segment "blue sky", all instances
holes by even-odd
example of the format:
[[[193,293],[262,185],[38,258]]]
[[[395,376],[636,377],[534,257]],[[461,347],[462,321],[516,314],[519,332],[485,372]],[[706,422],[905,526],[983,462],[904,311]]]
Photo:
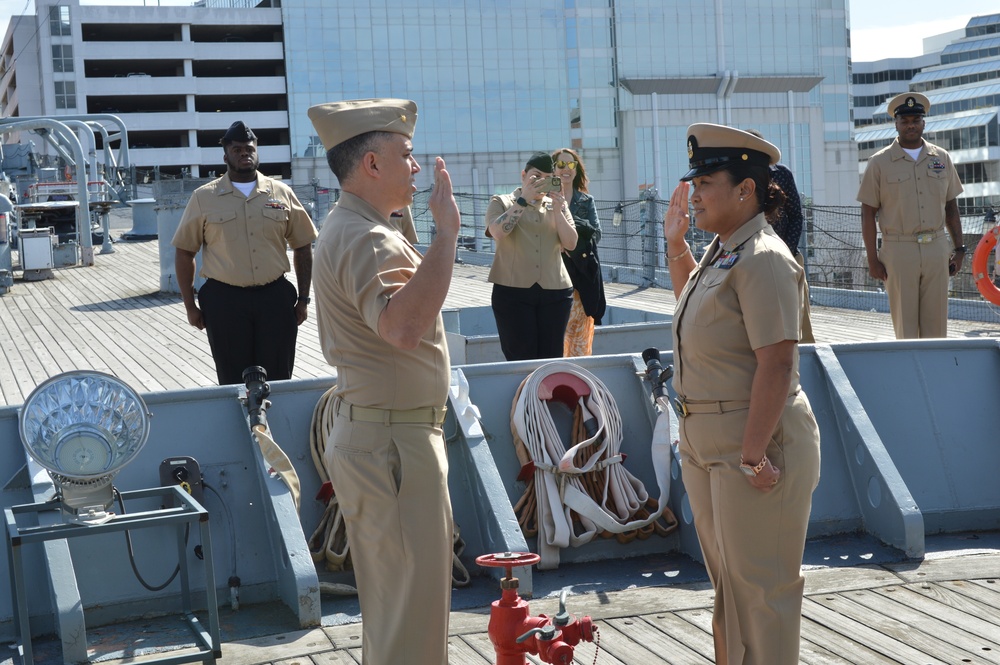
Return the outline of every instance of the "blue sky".
[[[852,34],[852,60],[857,61],[867,61],[893,57],[908,57],[923,53],[923,38],[962,28],[972,16],[995,13],[1000,13],[1000,4],[995,0],[905,0],[901,2],[878,0],[850,0],[850,14]]]

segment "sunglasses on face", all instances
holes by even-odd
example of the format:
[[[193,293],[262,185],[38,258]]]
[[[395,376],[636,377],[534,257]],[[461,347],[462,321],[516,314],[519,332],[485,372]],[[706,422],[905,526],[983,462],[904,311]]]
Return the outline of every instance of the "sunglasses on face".
[[[559,160],[554,162],[555,168],[567,168],[571,170],[575,170],[577,166],[577,161],[565,161]]]

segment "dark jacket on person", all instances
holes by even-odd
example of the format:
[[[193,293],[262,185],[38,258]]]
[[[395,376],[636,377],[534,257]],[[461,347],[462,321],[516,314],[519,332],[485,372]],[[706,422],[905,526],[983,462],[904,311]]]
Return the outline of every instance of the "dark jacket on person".
[[[601,266],[597,251],[597,246],[602,234],[594,199],[588,194],[574,190],[569,206],[578,234],[578,242],[573,251],[563,253],[563,260],[572,281],[574,289],[578,292],[586,314],[594,319],[596,325],[600,325],[606,310],[606,303]]]

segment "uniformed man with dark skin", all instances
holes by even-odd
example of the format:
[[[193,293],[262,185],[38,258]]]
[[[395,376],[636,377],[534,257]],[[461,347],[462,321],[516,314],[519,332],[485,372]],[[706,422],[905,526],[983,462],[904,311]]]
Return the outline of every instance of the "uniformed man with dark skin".
[[[449,291],[461,219],[443,158],[436,159],[433,191],[428,202],[437,232],[423,257],[411,243],[412,227],[406,221],[420,167],[413,154],[413,137],[417,116],[416,104],[405,99],[376,99],[335,102],[311,107],[307,112],[327,151],[328,162],[344,194],[324,222],[316,248],[314,273],[319,337],[325,358],[337,368],[337,384],[333,394],[336,417],[326,437],[324,461],[343,512],[363,617],[362,662],[366,665],[445,665],[448,661],[448,625],[451,599],[453,524],[448,481],[448,463],[442,427],[450,381],[450,363],[440,310]]]
[[[857,197],[862,209],[862,230],[870,276],[885,283],[896,339],[947,337],[948,291],[949,276],[961,270],[967,250],[964,244],[957,199],[963,188],[949,154],[942,148],[924,140],[925,116],[931,107],[927,97],[914,91],[895,96],[888,104],[898,135],[892,144],[872,156],[868,162]],[[880,229],[882,245],[877,244]]]
[[[801,568],[813,492],[818,483],[820,467],[819,429],[807,398],[799,385],[798,350],[805,282],[803,271],[765,217],[783,203],[783,193],[771,180],[768,167],[781,157],[777,147],[745,131],[701,122],[688,128],[689,170],[673,193],[664,220],[668,265],[677,303],[673,321],[674,387],[678,396],[682,474],[705,564],[716,594],[712,625],[717,665],[796,665],[799,661],[801,610],[804,585]],[[697,228],[717,235],[697,262],[684,236],[690,229],[688,192]]]
[[[312,266],[312,243],[318,234],[310,216],[288,185],[260,173],[256,134],[240,120],[232,124],[221,140],[227,174],[197,189],[190,198],[172,242],[175,249],[175,272],[189,323],[200,330],[206,330],[220,385],[243,383],[243,370],[256,365],[264,368],[270,381],[292,378],[298,326],[307,319]],[[207,278],[195,297],[194,281],[197,252],[202,251],[201,277]],[[288,246],[292,248],[297,288],[283,276],[290,268],[287,253]]]

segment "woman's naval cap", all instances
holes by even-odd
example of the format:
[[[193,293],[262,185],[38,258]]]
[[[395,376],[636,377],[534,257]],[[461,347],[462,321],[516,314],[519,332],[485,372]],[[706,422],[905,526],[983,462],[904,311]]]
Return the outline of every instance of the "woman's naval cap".
[[[689,170],[680,180],[685,181],[740,163],[746,163],[766,166],[777,163],[780,158],[780,150],[769,142],[744,131],[726,126],[707,123],[695,123],[688,128],[688,142]]]

